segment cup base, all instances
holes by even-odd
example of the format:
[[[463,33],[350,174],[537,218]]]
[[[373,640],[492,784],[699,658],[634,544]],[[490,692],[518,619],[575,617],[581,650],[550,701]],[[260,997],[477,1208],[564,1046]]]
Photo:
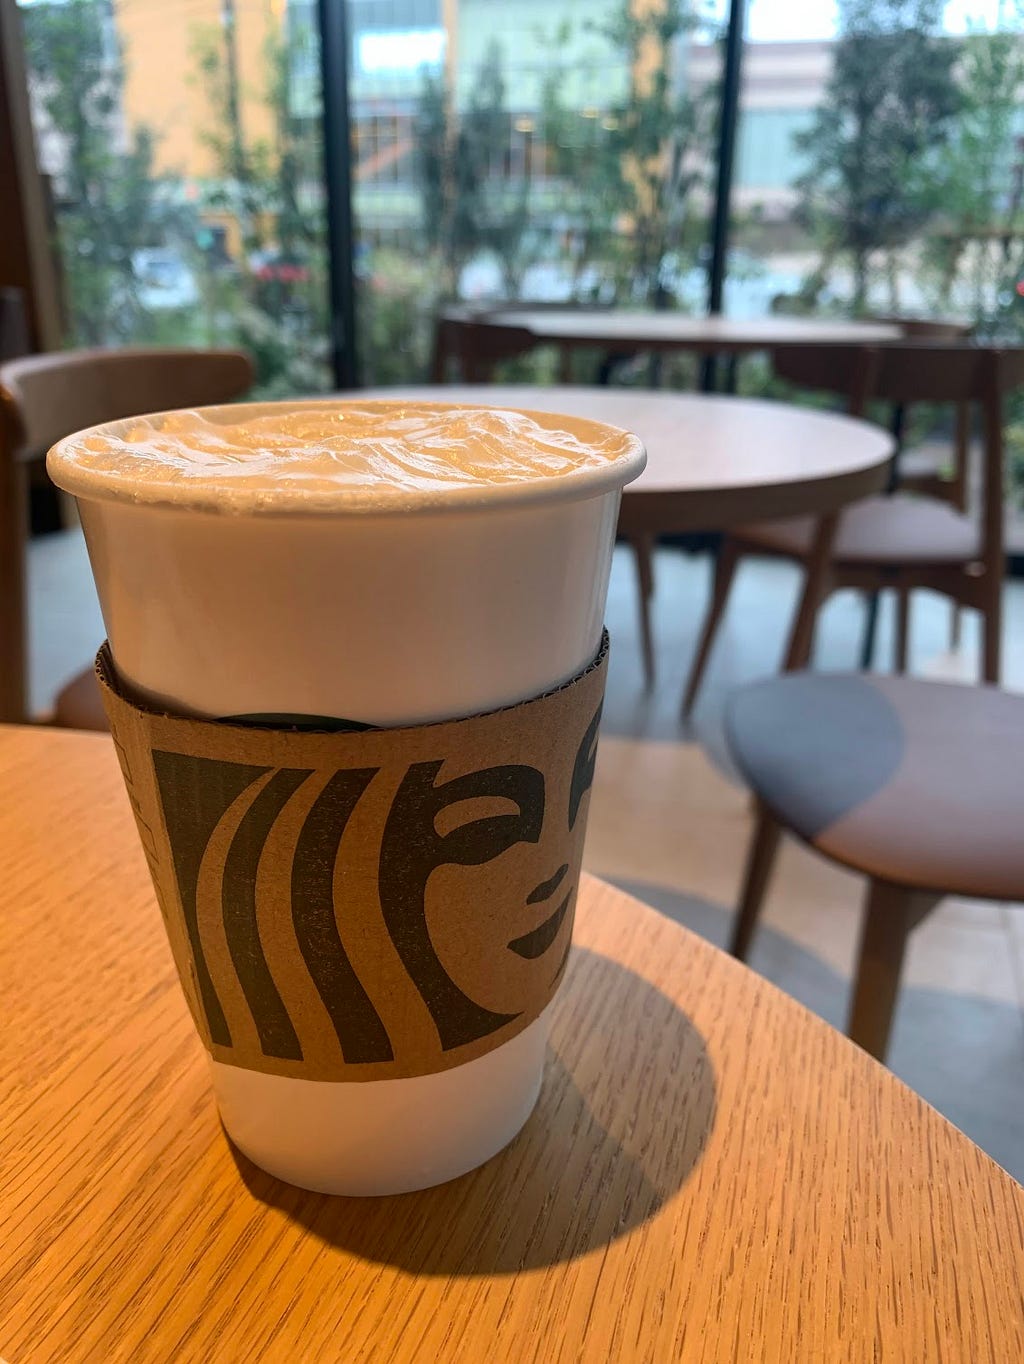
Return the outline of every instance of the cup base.
[[[213,1081],[223,1124],[230,1139],[249,1160],[274,1177],[313,1192],[350,1196],[379,1196],[412,1192],[449,1181],[483,1164],[516,1137],[536,1105],[543,1076],[549,1009],[527,1028],[497,1050],[454,1069],[411,1079],[353,1083],[307,1081],[249,1071],[211,1061]]]

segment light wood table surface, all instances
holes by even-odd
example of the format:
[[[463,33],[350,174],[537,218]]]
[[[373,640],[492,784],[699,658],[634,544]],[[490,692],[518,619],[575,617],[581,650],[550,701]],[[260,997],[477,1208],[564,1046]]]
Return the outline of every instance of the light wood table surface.
[[[947,1361],[1011,1363],[1023,1358],[1024,1191],[971,1143],[879,1065],[770,984],[662,916],[592,878],[582,886],[575,953],[556,1010],[548,1068],[539,1106],[517,1141],[482,1169],[436,1190],[384,1200],[334,1200],[280,1184],[231,1151],[219,1127],[201,1049],[186,1015],[109,738],[53,731],[0,729],[0,953],[5,1021],[0,1082],[0,1354],[11,1364],[272,1364],[607,1361]]]
[[[749,521],[831,512],[885,488],[894,442],[890,433],[868,422],[784,403],[732,397],[593,387],[504,385],[385,387],[341,395],[348,399],[385,398],[527,408],[545,412],[561,412],[624,427],[641,436],[648,453],[647,469],[625,490],[619,529],[665,533],[724,529]]]
[[[526,307],[478,313],[478,317],[489,324],[530,331],[538,340],[565,348],[594,347],[647,350],[682,350],[703,353],[743,353],[801,344],[866,344],[898,340],[905,334],[899,325],[838,319],[781,317],[740,320],[717,316],[696,317],[673,311],[656,312],[584,309],[531,309]]]

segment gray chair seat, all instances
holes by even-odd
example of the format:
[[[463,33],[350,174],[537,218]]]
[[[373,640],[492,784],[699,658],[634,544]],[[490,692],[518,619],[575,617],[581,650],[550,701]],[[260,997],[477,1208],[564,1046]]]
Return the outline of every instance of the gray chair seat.
[[[1024,901],[1024,698],[987,687],[972,687],[883,676],[800,673],[769,680],[741,690],[732,700],[727,721],[729,743],[739,767],[775,819],[821,852],[856,871],[896,885],[975,898]]]
[[[846,509],[840,518],[832,560],[838,564],[904,565],[913,564],[966,565],[981,557],[982,549],[979,527],[973,519],[936,500],[897,495],[890,497],[871,497]],[[810,551],[817,522],[810,518],[795,518],[741,527],[732,534],[744,545],[796,558],[806,557]]]

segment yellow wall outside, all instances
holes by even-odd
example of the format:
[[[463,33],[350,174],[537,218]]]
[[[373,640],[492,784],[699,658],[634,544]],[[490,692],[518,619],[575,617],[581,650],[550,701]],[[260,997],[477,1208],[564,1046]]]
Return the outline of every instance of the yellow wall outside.
[[[218,170],[204,140],[204,134],[215,129],[215,115],[203,86],[193,49],[197,30],[207,27],[220,31],[222,0],[114,0],[114,9],[125,60],[124,109],[130,127],[146,124],[157,133],[156,169],[198,180],[216,175]],[[268,35],[284,16],[285,0],[234,0],[241,122],[246,143],[272,137],[273,127],[265,101],[267,78],[263,49]]]

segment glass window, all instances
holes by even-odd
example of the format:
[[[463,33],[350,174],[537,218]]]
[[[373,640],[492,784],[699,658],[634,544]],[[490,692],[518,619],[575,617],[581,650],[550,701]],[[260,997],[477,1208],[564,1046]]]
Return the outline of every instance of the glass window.
[[[51,192],[69,345],[129,344],[242,345],[256,361],[258,394],[269,395],[323,390],[330,386],[327,339],[327,281],[317,6],[306,0],[61,0],[20,0],[39,159]]]
[[[1024,74],[1024,49],[1017,6],[991,0],[751,0],[746,34],[726,311],[734,315],[831,310],[864,314],[952,314],[993,326],[1024,307],[1016,292],[1024,243],[1024,119],[1018,105]]]
[[[715,42],[716,16],[690,0],[517,0],[348,0],[353,58],[354,179],[361,356],[367,380],[379,383],[425,378],[435,309],[444,302],[534,302],[578,306],[593,302],[703,309],[719,58]]]

